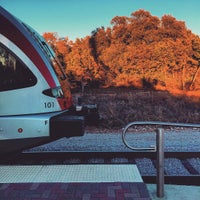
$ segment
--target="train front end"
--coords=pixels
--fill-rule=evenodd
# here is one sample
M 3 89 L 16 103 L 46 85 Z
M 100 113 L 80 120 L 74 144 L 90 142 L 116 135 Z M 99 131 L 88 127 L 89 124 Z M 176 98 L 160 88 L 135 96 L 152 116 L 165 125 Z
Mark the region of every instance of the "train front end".
M 69 111 L 73 105 L 70 90 L 68 87 L 67 80 L 65 80 L 65 94 L 64 94 L 58 77 L 63 76 L 62 69 L 56 70 L 54 66 L 55 57 L 52 51 L 41 36 L 30 27 L 19 20 L 9 13 L 4 8 L 0 7 L 0 154 L 33 146 L 62 137 L 82 136 L 84 133 L 84 125 L 85 121 L 84 116 L 79 115 L 74 112 Z

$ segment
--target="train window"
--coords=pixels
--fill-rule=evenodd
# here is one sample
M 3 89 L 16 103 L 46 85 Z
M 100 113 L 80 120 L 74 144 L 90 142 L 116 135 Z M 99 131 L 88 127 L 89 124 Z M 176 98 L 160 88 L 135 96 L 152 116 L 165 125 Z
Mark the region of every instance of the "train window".
M 33 73 L 30 70 L 17 56 L 11 53 L 9 49 L 2 45 L 0 45 L 0 91 L 12 90 L 17 89 L 28 87 L 35 85 L 37 82 L 37 80 Z

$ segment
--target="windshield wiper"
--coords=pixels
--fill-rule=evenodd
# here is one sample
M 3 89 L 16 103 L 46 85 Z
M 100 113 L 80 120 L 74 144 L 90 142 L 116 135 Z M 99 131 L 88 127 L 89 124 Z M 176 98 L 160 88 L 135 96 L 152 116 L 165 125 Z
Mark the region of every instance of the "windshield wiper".
M 50 55 L 53 59 L 59 68 L 62 74 L 63 75 L 59 78 L 62 80 L 65 80 L 67 77 L 59 61 L 54 55 L 49 47 L 45 41 L 41 41 L 42 43 L 47 49 L 50 54 Z

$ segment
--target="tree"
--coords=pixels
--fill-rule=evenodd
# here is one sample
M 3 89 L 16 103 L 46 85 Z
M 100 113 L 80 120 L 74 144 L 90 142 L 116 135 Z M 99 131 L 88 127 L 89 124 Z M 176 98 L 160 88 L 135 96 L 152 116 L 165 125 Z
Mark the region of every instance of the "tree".
M 101 86 L 129 86 L 142 87 L 142 83 L 148 82 L 151 86 L 162 84 L 168 88 L 189 89 L 196 89 L 200 83 L 198 79 L 200 68 L 200 39 L 186 28 L 185 22 L 179 21 L 171 15 L 165 15 L 160 19 L 156 16 L 152 16 L 150 12 L 143 10 L 139 10 L 132 13 L 130 17 L 124 16 L 117 16 L 112 19 L 110 28 L 100 27 L 93 31 L 91 35 L 81 39 L 78 39 L 74 42 L 69 41 L 67 37 L 60 39 L 56 33 L 44 33 L 46 39 L 55 51 L 57 56 L 62 64 L 70 80 L 74 80 L 82 82 L 85 81 L 89 84 L 92 82 L 100 83 Z
M 179 38 L 186 38 L 187 36 L 187 29 L 185 25 L 185 22 L 176 20 L 177 19 L 170 15 L 164 15 L 161 20 L 161 26 L 160 31 L 161 35 L 161 39 L 166 38 L 170 38 L 174 40 L 178 39 Z
M 158 30 L 160 26 L 160 21 L 158 17 L 154 16 L 151 15 L 150 12 L 143 10 L 139 10 L 137 11 L 132 13 L 131 16 L 131 20 L 130 18 L 131 23 L 129 25 L 129 29 L 131 33 L 133 39 L 136 44 L 140 44 L 144 42 L 147 44 L 149 44 L 153 42 L 158 40 L 157 35 Z
M 71 78 L 81 82 L 82 84 L 85 82 L 89 83 L 95 80 L 99 80 L 100 81 L 103 75 L 93 56 L 92 55 L 90 45 L 90 37 L 87 37 L 83 39 L 77 39 L 75 43 L 73 45 L 71 49 L 71 52 L 65 56 L 65 60 L 67 67 L 67 74 L 72 77 Z
M 197 68 L 195 73 L 194 71 L 192 78 L 190 86 L 190 89 L 193 89 L 194 85 L 194 84 L 196 81 L 199 74 L 200 68 L 200 40 L 199 36 L 194 36 L 192 40 L 193 57 L 197 62 L 197 66 L 196 64 Z

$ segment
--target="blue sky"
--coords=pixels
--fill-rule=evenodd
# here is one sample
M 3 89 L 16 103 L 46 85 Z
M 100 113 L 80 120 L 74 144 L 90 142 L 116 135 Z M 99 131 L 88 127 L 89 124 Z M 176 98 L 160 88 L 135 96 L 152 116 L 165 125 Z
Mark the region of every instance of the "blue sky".
M 20 19 L 34 28 L 41 34 L 45 32 L 57 32 L 60 37 L 64 37 L 68 36 L 70 40 L 74 40 L 77 38 L 82 38 L 91 34 L 91 32 L 97 28 L 102 26 L 106 27 L 111 26 L 110 23 L 111 19 L 116 16 L 130 16 L 132 12 L 142 9 L 149 11 L 151 14 L 160 18 L 165 14 L 169 14 L 173 16 L 178 20 L 185 21 L 187 28 L 191 30 L 194 33 L 200 35 L 200 0 L 0 0 L 0 5 Z

